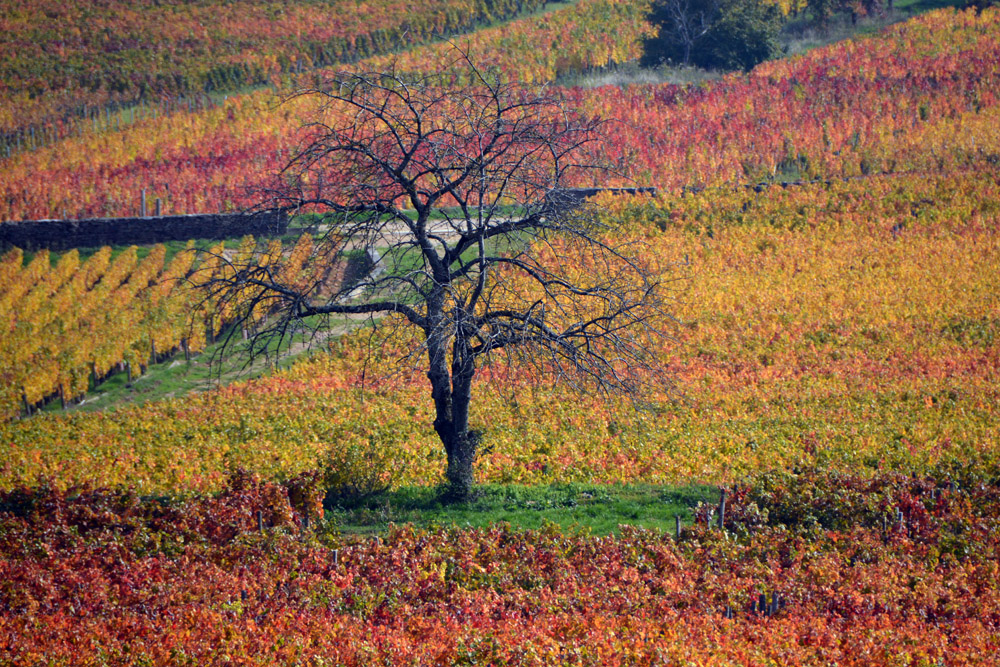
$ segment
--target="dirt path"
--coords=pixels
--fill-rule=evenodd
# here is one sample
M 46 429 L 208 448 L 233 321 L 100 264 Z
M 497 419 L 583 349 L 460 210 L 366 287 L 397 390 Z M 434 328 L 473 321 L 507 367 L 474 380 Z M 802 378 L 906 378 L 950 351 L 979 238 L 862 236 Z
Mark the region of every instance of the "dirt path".
M 385 224 L 380 232 L 376 247 L 394 245 L 408 237 L 413 237 L 410 231 L 403 223 L 394 222 Z M 450 240 L 456 239 L 459 235 L 447 221 L 432 221 L 428 226 L 429 233 Z M 366 249 L 360 244 L 349 241 L 345 246 L 345 250 Z M 331 231 L 331 225 L 322 225 L 316 230 L 322 233 Z

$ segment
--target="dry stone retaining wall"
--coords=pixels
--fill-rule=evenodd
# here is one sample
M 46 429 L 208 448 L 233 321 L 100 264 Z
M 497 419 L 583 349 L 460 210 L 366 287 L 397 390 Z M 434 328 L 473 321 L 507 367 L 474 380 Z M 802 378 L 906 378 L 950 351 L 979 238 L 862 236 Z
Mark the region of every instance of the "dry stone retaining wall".
M 43 220 L 0 223 L 0 248 L 19 247 L 26 250 L 36 250 L 46 248 L 53 250 L 65 250 L 76 247 L 95 247 L 109 245 L 151 244 L 169 241 L 185 241 L 191 239 L 221 239 L 238 237 L 248 234 L 256 236 L 271 236 L 285 234 L 288 222 L 285 212 L 266 212 L 254 214 L 199 214 L 125 218 L 105 218 L 74 220 Z

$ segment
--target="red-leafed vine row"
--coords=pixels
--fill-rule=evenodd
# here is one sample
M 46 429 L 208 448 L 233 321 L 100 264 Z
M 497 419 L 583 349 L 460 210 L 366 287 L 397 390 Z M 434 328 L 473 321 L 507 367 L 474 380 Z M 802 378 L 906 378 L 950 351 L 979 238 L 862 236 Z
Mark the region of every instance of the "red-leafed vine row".
M 997 559 L 1000 492 L 986 477 L 912 479 L 888 474 L 868 480 L 813 473 L 763 477 L 732 492 L 726 532 L 700 525 L 686 526 L 679 537 L 622 526 L 617 537 L 566 534 L 555 528 L 521 532 L 502 525 L 484 529 L 392 529 L 381 539 L 342 539 L 313 517 L 312 528 L 301 528 L 309 502 L 298 479 L 281 486 L 237 474 L 219 497 L 147 500 L 126 491 L 26 489 L 0 494 L 0 659 L 9 665 L 59 664 L 339 664 L 643 665 L 692 664 L 985 665 L 995 656 L 1000 618 Z

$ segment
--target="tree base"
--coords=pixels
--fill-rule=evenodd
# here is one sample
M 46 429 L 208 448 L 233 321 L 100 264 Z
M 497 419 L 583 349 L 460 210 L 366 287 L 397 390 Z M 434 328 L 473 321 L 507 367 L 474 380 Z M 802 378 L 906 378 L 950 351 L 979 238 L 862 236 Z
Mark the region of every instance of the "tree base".
M 441 486 L 440 497 L 441 502 L 445 504 L 454 504 L 467 502 L 474 499 L 476 495 L 475 485 L 471 480 L 468 482 L 454 482 L 450 481 L 446 482 Z

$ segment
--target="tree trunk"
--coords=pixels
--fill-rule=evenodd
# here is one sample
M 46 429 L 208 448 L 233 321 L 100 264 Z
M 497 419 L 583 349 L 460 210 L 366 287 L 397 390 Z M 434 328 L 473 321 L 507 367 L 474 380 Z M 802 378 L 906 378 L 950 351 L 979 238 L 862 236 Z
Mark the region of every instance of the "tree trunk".
M 470 355 L 463 354 L 456 342 L 454 359 L 450 371 L 448 366 L 445 342 L 437 332 L 442 329 L 433 326 L 427 340 L 429 363 L 428 377 L 431 383 L 435 409 L 434 427 L 445 449 L 447 457 L 446 483 L 447 487 L 445 495 L 448 500 L 460 502 L 470 498 L 474 484 L 473 466 L 479 442 L 479 433 L 469 430 L 468 418 L 471 399 L 471 384 L 475 371 L 473 360 Z
M 450 442 L 445 445 L 448 452 L 448 465 L 446 473 L 447 489 L 445 496 L 449 501 L 462 502 L 471 498 L 474 485 L 474 464 L 479 437 L 478 432 L 466 430 L 463 434 L 454 430 L 449 436 Z

